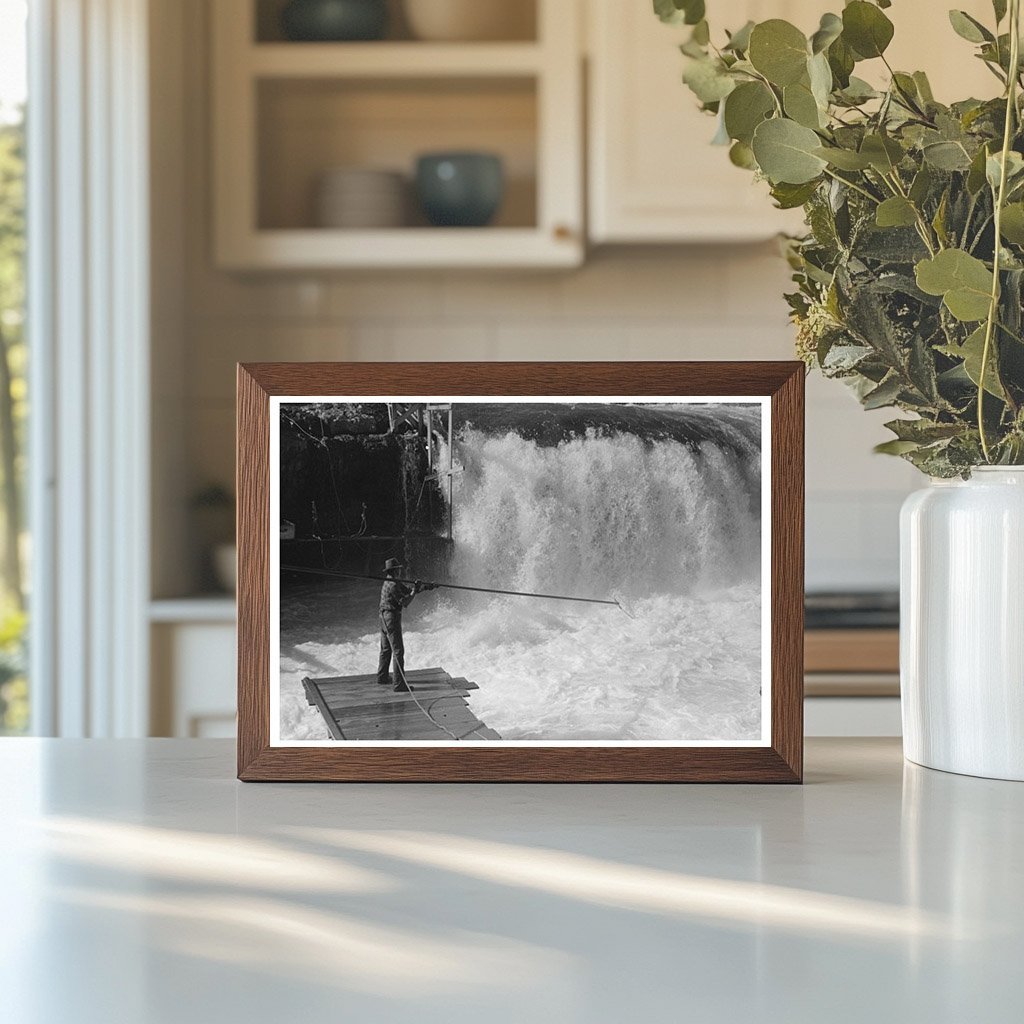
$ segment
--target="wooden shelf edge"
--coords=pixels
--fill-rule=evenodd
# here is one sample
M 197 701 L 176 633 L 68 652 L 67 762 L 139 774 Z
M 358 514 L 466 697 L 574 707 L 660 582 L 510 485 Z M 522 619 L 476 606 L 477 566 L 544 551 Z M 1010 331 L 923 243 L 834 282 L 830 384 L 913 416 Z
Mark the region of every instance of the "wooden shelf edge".
M 443 44 L 412 42 L 352 43 L 283 43 L 257 43 L 248 48 L 242 65 L 256 78 L 356 78 L 373 77 L 396 78 L 423 77 L 436 78 L 478 76 L 482 77 L 531 76 L 541 73 L 543 51 L 539 44 L 530 42 Z
M 234 624 L 237 617 L 236 601 L 233 596 L 225 594 L 151 600 L 149 607 L 149 620 L 151 624 L 169 624 L 216 623 Z
M 528 228 L 411 228 L 374 231 L 339 231 L 327 229 L 297 229 L 257 231 L 236 240 L 226 240 L 218 247 L 217 262 L 220 268 L 234 270 L 285 269 L 303 270 L 345 268 L 485 268 L 489 267 L 568 268 L 578 266 L 583 260 L 583 244 L 574 237 L 556 239 L 542 229 Z

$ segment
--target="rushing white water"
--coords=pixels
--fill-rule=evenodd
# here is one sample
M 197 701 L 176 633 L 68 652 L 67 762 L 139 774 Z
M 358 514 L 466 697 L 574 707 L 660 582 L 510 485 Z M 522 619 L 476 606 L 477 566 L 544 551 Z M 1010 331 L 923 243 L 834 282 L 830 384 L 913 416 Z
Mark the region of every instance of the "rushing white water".
M 466 430 L 458 444 L 452 581 L 517 590 L 620 599 L 633 617 L 616 607 L 441 591 L 418 597 L 406 614 L 407 667 L 438 665 L 480 684 L 470 700 L 475 714 L 506 739 L 756 740 L 760 735 L 761 632 L 759 409 L 719 407 L 712 414 L 734 427 L 736 442 L 711 441 L 646 440 L 632 434 L 587 435 L 544 446 L 517 434 Z M 282 651 L 282 739 L 327 738 L 318 714 L 306 706 L 300 682 L 302 675 L 371 672 L 376 667 L 377 636 L 372 602 L 365 632 L 336 641 L 296 608 L 289 619 L 282 608 Z

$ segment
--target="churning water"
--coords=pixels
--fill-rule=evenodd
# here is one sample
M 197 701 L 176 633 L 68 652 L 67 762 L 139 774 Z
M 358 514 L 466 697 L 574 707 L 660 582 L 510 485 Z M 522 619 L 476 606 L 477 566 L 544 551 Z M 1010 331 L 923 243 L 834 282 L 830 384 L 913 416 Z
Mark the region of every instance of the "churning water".
M 405 614 L 406 667 L 440 666 L 480 684 L 469 701 L 476 715 L 505 739 L 620 740 L 758 740 L 761 728 L 760 406 L 676 406 L 679 430 L 603 432 L 593 426 L 557 441 L 466 424 L 457 443 L 454 532 L 456 544 L 449 581 L 479 586 L 621 600 L 625 608 L 441 590 L 418 597 Z M 302 695 L 301 676 L 373 672 L 377 657 L 376 591 L 334 581 L 282 605 L 281 738 L 327 739 L 326 728 Z M 338 625 L 347 617 L 355 633 Z

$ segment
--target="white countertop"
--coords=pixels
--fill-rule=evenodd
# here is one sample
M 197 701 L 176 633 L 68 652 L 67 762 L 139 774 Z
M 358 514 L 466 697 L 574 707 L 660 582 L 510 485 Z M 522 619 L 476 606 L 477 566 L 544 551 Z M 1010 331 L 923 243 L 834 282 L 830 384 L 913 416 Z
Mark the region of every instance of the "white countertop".
M 0 740 L 0 989 L 5 1023 L 132 1024 L 331 1021 L 502 1024 L 633 1022 L 902 1022 L 1016 1022 L 1024 1016 L 1024 785 L 951 776 L 904 764 L 894 740 L 810 740 L 805 787 L 696 786 L 244 785 L 234 782 L 233 744 L 226 741 L 132 741 Z

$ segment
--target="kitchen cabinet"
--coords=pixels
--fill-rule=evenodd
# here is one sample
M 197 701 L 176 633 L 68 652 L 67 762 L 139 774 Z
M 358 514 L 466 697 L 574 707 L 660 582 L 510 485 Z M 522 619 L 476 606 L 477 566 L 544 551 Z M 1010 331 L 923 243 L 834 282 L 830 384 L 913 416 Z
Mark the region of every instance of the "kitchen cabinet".
M 649 3 L 624 3 L 620 0 L 589 0 L 588 106 L 589 232 L 593 243 L 750 241 L 769 238 L 781 231 L 800 229 L 799 212 L 774 210 L 765 184 L 754 182 L 750 173 L 730 164 L 727 149 L 709 144 L 716 131 L 716 120 L 700 112 L 693 97 L 680 80 L 684 63 L 677 46 L 688 37 L 689 27 L 664 25 L 654 16 Z M 708 3 L 712 31 L 720 36 L 724 27 L 738 28 L 748 20 L 778 16 L 817 25 L 817 15 L 801 17 L 798 8 L 821 9 L 820 1 L 750 0 L 717 5 Z
M 151 642 L 151 735 L 185 738 L 221 738 L 235 736 L 236 702 L 236 612 L 234 599 L 227 596 L 155 601 L 150 605 Z
M 689 33 L 688 27 L 662 25 L 646 1 L 588 0 L 588 232 L 593 243 L 751 241 L 803 228 L 800 211 L 776 211 L 767 194 L 767 186 L 731 164 L 725 148 L 709 145 L 716 129 L 715 120 L 701 113 L 681 78 L 684 62 L 677 48 Z M 944 6 L 939 7 L 926 0 L 902 0 L 885 11 L 895 24 L 896 34 L 888 56 L 894 67 L 928 71 L 937 98 L 944 101 L 995 94 L 999 84 L 974 58 L 971 45 L 954 34 Z M 736 29 L 751 19 L 786 18 L 809 34 L 815 30 L 822 12 L 843 7 L 823 0 L 708 0 L 708 15 L 714 37 L 720 38 L 724 28 Z M 989 0 L 970 0 L 958 5 L 986 23 L 993 21 Z M 880 61 L 859 64 L 858 75 L 878 82 L 888 74 Z
M 219 0 L 211 5 L 213 110 L 212 116 L 214 251 L 218 266 L 233 270 L 368 267 L 533 267 L 578 265 L 583 257 L 582 71 L 578 4 L 564 0 L 509 0 L 535 7 L 533 38 L 478 42 L 423 42 L 398 32 L 393 38 L 368 42 L 293 42 L 280 37 L 277 0 Z M 497 153 L 504 163 L 506 192 L 495 222 L 487 227 L 431 227 L 409 195 L 402 226 L 337 228 L 318 220 L 314 196 L 325 175 L 339 168 L 399 172 L 410 186 L 417 157 L 424 152 L 469 150 Z

